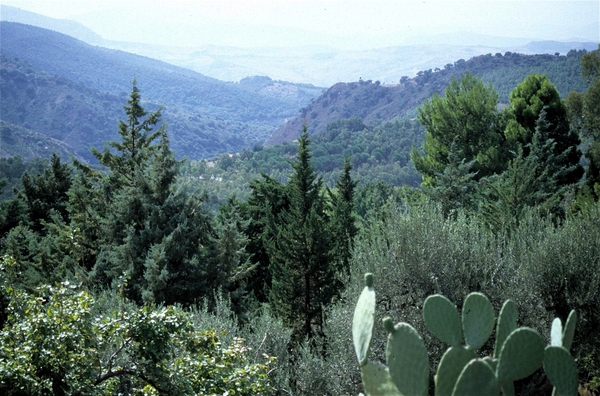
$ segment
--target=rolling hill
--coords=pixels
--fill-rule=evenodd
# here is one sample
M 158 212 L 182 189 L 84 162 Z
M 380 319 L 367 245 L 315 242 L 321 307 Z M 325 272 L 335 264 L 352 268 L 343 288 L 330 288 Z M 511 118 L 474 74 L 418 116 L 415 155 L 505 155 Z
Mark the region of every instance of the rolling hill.
M 486 82 L 490 82 L 498 92 L 501 104 L 506 104 L 511 90 L 529 74 L 534 73 L 546 74 L 557 87 L 562 96 L 566 96 L 570 90 L 583 91 L 588 86 L 581 75 L 579 60 L 585 52 L 572 50 L 566 55 L 526 55 L 508 52 L 503 55 L 499 53 L 477 56 L 466 61 L 462 59 L 433 70 L 420 71 L 415 78 L 404 77 L 399 84 L 387 85 L 372 80 L 335 84 L 309 105 L 303 108 L 297 116 L 282 126 L 266 141 L 264 145 L 273 145 L 291 141 L 298 137 L 302 129 L 302 125 L 306 123 L 310 134 L 318 134 L 324 132 L 329 124 L 337 120 L 358 117 L 368 126 L 373 126 L 396 117 L 416 114 L 414 109 L 434 93 L 442 94 L 451 79 L 468 72 L 478 75 Z
M 149 109 L 163 108 L 164 120 L 168 123 L 173 147 L 177 155 L 198 159 L 226 152 L 233 152 L 262 143 L 276 127 L 295 115 L 298 109 L 322 92 L 322 88 L 273 80 L 267 77 L 248 78 L 236 83 L 227 83 L 181 68 L 148 58 L 90 45 L 60 33 L 28 25 L 0 21 L 0 52 L 2 56 L 2 83 L 6 88 L 1 91 L 2 119 L 11 123 L 57 139 L 68 138 L 68 143 L 82 157 L 92 144 L 97 147 L 116 133 L 116 122 L 123 114 L 121 109 L 135 77 Z M 79 122 L 82 117 L 93 117 L 94 123 L 83 125 Z M 52 103 L 63 105 L 52 107 Z

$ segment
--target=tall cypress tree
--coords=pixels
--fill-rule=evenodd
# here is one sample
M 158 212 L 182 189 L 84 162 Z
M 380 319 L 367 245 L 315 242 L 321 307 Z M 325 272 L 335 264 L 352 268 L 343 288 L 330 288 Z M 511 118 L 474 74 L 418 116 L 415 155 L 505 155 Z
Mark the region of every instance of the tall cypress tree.
M 352 256 L 352 250 L 354 246 L 354 239 L 358 231 L 355 221 L 354 210 L 354 192 L 358 182 L 353 180 L 350 174 L 352 165 L 349 157 L 346 157 L 342 174 L 336 183 L 336 193 L 329 191 L 332 204 L 332 217 L 331 221 L 332 237 L 335 246 L 334 249 L 335 258 L 338 263 L 338 270 L 342 270 L 349 274 L 349 262 Z
M 316 334 L 321 334 L 323 319 L 323 307 L 329 303 L 339 290 L 333 254 L 333 243 L 329 230 L 329 218 L 326 208 L 326 202 L 322 193 L 322 180 L 318 178 L 310 162 L 311 155 L 309 149 L 310 140 L 305 128 L 299 140 L 299 148 L 297 158 L 292 164 L 294 172 L 286 186 L 289 198 L 289 207 L 277 217 L 270 215 L 269 225 L 273 230 L 274 237 L 266 246 L 271 258 L 269 269 L 272 277 L 269 298 L 272 308 L 294 331 L 294 335 L 297 340 L 306 336 L 310 338 Z

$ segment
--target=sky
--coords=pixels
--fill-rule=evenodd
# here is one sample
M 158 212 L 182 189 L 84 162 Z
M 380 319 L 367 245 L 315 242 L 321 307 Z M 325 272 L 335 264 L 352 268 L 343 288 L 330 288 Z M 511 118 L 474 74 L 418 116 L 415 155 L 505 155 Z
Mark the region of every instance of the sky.
M 187 46 L 191 47 L 209 45 L 246 47 L 326 46 L 345 49 L 367 49 L 406 44 L 415 37 L 434 36 L 440 41 L 453 32 L 467 32 L 501 37 L 567 41 L 573 39 L 600 41 L 600 1 L 525 1 L 481 0 L 476 1 L 326 0 L 123 0 L 2 0 L 3 4 L 55 18 L 74 20 L 83 24 L 106 39 L 164 45 Z

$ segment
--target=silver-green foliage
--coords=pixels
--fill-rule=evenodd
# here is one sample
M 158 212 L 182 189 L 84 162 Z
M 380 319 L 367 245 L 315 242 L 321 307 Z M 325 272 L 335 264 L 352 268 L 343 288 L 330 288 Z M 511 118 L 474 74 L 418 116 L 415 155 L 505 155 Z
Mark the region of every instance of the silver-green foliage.
M 477 358 L 474 351 L 482 347 L 492 334 L 495 322 L 495 315 L 492 305 L 486 296 L 480 293 L 471 293 L 465 298 L 460 318 L 456 307 L 445 297 L 439 294 L 428 296 L 423 305 L 423 319 L 430 332 L 450 346 L 440 361 L 435 379 L 435 395 L 514 395 L 514 381 L 528 377 L 542 366 L 554 387 L 554 395 L 575 395 L 577 391 L 577 369 L 573 358 L 568 351 L 572 342 L 577 317 L 575 311 L 571 312 L 563 330 L 560 319 L 554 320 L 551 331 L 551 345 L 545 347 L 541 334 L 528 327 L 517 327 L 517 308 L 513 301 L 507 300 L 500 311 L 496 331 L 497 337 L 493 357 Z M 428 354 L 422 339 L 414 328 L 406 323 L 393 324 L 391 318 L 385 318 L 383 324 L 388 333 L 386 353 L 387 366 L 368 362 L 368 355 L 374 325 L 375 297 L 372 273 L 365 276 L 366 285 L 357 303 L 353 321 L 353 337 L 365 391 L 369 395 L 379 394 L 385 390 L 386 394 L 413 395 L 428 395 L 429 367 Z M 465 346 L 461 345 L 464 336 Z

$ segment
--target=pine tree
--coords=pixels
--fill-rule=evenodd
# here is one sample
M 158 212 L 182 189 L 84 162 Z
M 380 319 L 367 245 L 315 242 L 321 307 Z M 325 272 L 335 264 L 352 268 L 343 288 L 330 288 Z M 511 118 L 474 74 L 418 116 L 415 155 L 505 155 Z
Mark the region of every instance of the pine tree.
M 545 128 L 547 136 L 554 141 L 554 155 L 561 158 L 561 166 L 569 170 L 562 174 L 558 182 L 561 186 L 577 183 L 583 174 L 583 169 L 579 164 L 581 153 L 578 147 L 580 141 L 578 132 L 570 127 L 567 113 L 567 109 L 556 88 L 545 75 L 533 74 L 526 77 L 510 94 L 510 105 L 506 110 L 513 118 L 507 125 L 505 133 L 509 143 L 516 151 L 518 144 L 523 148 L 525 157 L 529 154 L 529 145 L 532 141 L 541 113 L 544 112 L 544 119 L 547 124 Z
M 161 121 L 160 110 L 148 115 L 140 103 L 140 94 L 134 82 L 128 105 L 124 107 L 128 120 L 119 122 L 121 141 L 108 143 L 103 152 L 93 151 L 100 163 L 108 168 L 107 176 L 100 176 L 92 171 L 83 169 L 87 176 L 83 176 L 72 197 L 79 209 L 87 213 L 78 217 L 78 221 L 87 221 L 97 232 L 90 237 L 99 239 L 95 242 L 98 250 L 91 275 L 94 281 L 107 286 L 120 281 L 124 274 L 128 280 L 124 289 L 128 297 L 139 303 L 150 302 L 171 304 L 177 302 L 189 303 L 210 293 L 213 280 L 209 276 L 209 247 L 214 236 L 210 217 L 205 208 L 206 195 L 193 193 L 184 185 L 177 185 L 180 163 L 175 158 L 169 146 L 169 140 L 165 125 L 157 127 Z M 89 194 L 83 196 L 87 188 Z
M 27 216 L 32 228 L 37 232 L 42 231 L 44 221 L 49 221 L 51 212 L 54 211 L 60 215 L 63 220 L 67 221 L 69 217 L 67 210 L 68 196 L 68 191 L 71 186 L 72 178 L 71 174 L 72 170 L 69 165 L 62 163 L 59 156 L 53 153 L 50 160 L 50 166 L 45 168 L 42 174 L 31 176 L 26 172 L 22 178 L 22 184 L 23 188 L 18 195 L 23 201 L 27 208 Z
M 480 212 L 487 223 L 495 230 L 508 229 L 519 224 L 525 212 L 534 208 L 546 215 L 562 216 L 560 202 L 567 187 L 560 184 L 566 174 L 572 173 L 575 166 L 565 167 L 565 158 L 570 154 L 570 149 L 556 155 L 556 142 L 549 136 L 553 126 L 546 120 L 546 113 L 543 109 L 537 121 L 536 129 L 531 142 L 527 147 L 529 152 L 526 156 L 524 148 L 520 148 L 516 156 L 505 172 L 482 181 L 483 186 L 489 183 L 480 207 Z
M 329 218 L 327 214 L 325 200 L 322 194 L 322 180 L 318 178 L 310 162 L 309 140 L 306 128 L 299 140 L 299 148 L 297 158 L 292 164 L 294 172 L 286 186 L 289 199 L 289 208 L 285 209 L 276 219 L 272 214 L 269 218 L 269 227 L 272 227 L 274 238 L 267 244 L 267 250 L 271 258 L 269 269 L 272 277 L 269 298 L 272 309 L 289 326 L 293 329 L 296 340 L 322 333 L 323 309 L 339 291 L 340 285 L 336 278 L 336 271 L 334 263 L 332 238 L 329 234 Z
M 336 183 L 336 192 L 329 191 L 330 198 L 332 203 L 331 233 L 331 237 L 334 243 L 334 253 L 335 259 L 339 264 L 337 270 L 349 274 L 349 263 L 352 256 L 352 250 L 354 246 L 354 239 L 358 232 L 358 229 L 355 223 L 354 206 L 354 194 L 356 186 L 359 182 L 352 180 L 350 173 L 352 165 L 349 157 L 346 157 L 342 174 Z

